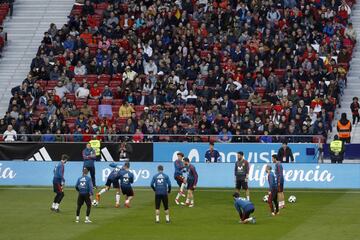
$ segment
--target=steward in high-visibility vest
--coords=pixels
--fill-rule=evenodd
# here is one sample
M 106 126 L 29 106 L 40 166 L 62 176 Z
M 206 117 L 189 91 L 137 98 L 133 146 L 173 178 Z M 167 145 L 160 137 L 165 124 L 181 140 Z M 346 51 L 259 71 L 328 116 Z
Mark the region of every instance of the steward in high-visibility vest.
M 330 154 L 331 162 L 334 163 L 342 163 L 344 158 L 344 154 L 345 150 L 344 141 L 338 139 L 340 138 L 336 135 L 335 134 L 334 139 L 330 144 Z
M 96 156 L 96 160 L 99 161 L 101 158 L 101 141 L 96 138 L 96 136 L 93 136 L 93 139 L 89 141 L 89 142 L 91 146 L 95 151 Z
M 347 142 L 345 143 L 350 143 L 351 138 L 351 134 L 352 128 L 351 123 L 347 118 L 346 113 L 342 113 L 341 118 L 338 122 L 337 125 L 338 136 L 340 140 Z

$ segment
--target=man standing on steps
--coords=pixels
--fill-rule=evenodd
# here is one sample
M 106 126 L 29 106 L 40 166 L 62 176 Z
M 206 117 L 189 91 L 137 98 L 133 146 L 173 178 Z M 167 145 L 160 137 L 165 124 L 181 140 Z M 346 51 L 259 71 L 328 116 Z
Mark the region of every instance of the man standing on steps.
M 351 123 L 347 118 L 346 112 L 341 114 L 341 118 L 337 123 L 337 128 L 339 140 L 341 140 L 345 142 L 346 143 L 350 143 L 351 139 L 351 135 L 352 127 Z
M 353 101 L 350 106 L 352 112 L 353 122 L 352 124 L 354 125 L 359 123 L 360 121 L 360 117 L 359 113 L 360 105 L 358 101 L 358 97 L 354 97 L 353 100 Z

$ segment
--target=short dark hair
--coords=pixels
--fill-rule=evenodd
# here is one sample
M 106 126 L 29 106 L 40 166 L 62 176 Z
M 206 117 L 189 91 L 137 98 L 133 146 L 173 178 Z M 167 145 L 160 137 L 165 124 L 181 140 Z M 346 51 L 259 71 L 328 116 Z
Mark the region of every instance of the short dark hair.
M 183 160 L 186 162 L 190 162 L 190 161 L 188 157 L 185 157 Z
M 277 160 L 278 160 L 278 158 L 276 154 L 273 154 L 272 157 Z
M 182 152 L 178 152 L 177 155 L 179 155 L 183 157 L 184 157 L 184 154 Z
M 129 162 L 125 162 L 124 165 L 125 167 L 130 168 L 130 163 Z
M 66 154 L 62 154 L 61 159 L 62 160 L 66 160 L 66 162 L 69 158 L 70 157 Z
M 236 153 L 240 155 L 243 156 L 244 156 L 244 155 L 243 151 L 240 151 Z
M 234 192 L 232 196 L 235 198 L 239 198 L 240 196 L 241 195 L 237 192 Z
M 213 143 L 212 141 L 208 144 L 214 146 L 214 142 Z
M 287 145 L 288 144 L 287 141 L 284 141 L 281 143 Z
M 164 169 L 165 168 L 161 165 L 158 165 L 157 169 L 159 170 L 157 171 L 163 171 Z

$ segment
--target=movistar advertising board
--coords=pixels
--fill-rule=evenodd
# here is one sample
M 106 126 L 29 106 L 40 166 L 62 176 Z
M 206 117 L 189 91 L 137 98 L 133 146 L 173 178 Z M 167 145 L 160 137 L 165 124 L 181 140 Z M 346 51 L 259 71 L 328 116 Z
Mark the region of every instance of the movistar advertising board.
M 238 144 L 232 143 L 215 143 L 215 149 L 220 152 L 222 162 L 235 162 L 236 160 L 238 151 L 243 151 L 245 155 L 245 159 L 253 163 L 264 163 L 271 162 L 271 155 L 276 154 L 281 146 L 281 143 L 265 144 L 258 143 L 252 144 L 242 143 Z M 182 151 L 192 162 L 205 162 L 205 153 L 209 148 L 209 144 L 203 143 L 154 143 L 154 149 L 153 151 L 154 155 L 153 160 L 156 162 L 166 162 L 173 161 L 177 158 L 176 156 L 177 152 Z M 296 163 L 317 163 L 317 159 L 315 156 L 317 152 L 317 144 L 289 144 L 290 149 L 291 147 Z
M 360 164 L 345 164 L 341 165 L 321 164 L 283 164 L 284 168 L 285 187 L 292 188 L 345 188 L 360 189 Z M 27 185 L 52 186 L 53 169 L 57 162 L 29 162 L 7 161 L 0 161 L 0 185 Z M 199 175 L 198 187 L 225 187 L 234 188 L 234 163 L 228 163 L 210 164 L 202 163 L 194 163 Z M 152 177 L 156 172 L 158 163 L 131 163 L 131 170 L 133 171 L 135 178 L 134 186 L 149 187 Z M 265 170 L 266 164 L 251 164 L 249 175 L 249 186 L 255 188 L 266 188 L 268 185 Z M 68 162 L 65 167 L 65 182 L 69 187 L 74 185 L 78 177 L 80 177 L 83 164 L 80 162 Z M 112 170 L 107 163 L 103 162 L 96 163 L 97 185 L 104 185 L 107 177 Z M 174 186 L 177 185 L 173 179 L 174 168 L 173 163 L 161 163 L 164 167 L 165 171 L 170 177 Z

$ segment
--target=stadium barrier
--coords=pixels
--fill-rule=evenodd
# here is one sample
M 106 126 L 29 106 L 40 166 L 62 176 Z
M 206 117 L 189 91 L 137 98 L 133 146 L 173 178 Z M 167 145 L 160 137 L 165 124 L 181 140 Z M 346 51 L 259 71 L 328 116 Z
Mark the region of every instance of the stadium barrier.
M 336 189 L 360 189 L 360 164 L 333 165 L 329 164 L 284 164 L 284 169 L 285 187 L 290 188 Z M 38 162 L 0 161 L 0 185 L 10 185 L 19 186 L 23 185 L 44 186 L 48 186 L 52 185 L 53 169 L 57 163 L 51 162 Z M 203 163 L 195 163 L 194 165 L 198 171 L 199 179 L 197 187 L 234 187 L 234 163 L 209 164 Z M 149 187 L 152 177 L 156 172 L 158 163 L 131 163 L 131 170 L 134 174 L 135 178 L 134 186 L 145 187 Z M 266 164 L 259 164 L 250 164 L 249 185 L 252 188 L 264 188 L 268 187 L 265 170 Z M 81 173 L 83 165 L 81 162 L 68 162 L 65 168 L 65 177 L 67 186 L 73 186 Z M 112 170 L 106 162 L 98 162 L 96 165 L 97 181 L 98 185 L 104 185 L 107 177 Z M 170 177 L 174 186 L 176 185 L 173 176 L 174 168 L 172 163 L 162 163 L 164 167 L 165 171 Z
M 345 144 L 345 159 L 360 159 L 360 153 L 359 148 L 360 150 L 360 144 L 352 143 L 350 144 Z M 324 144 L 324 158 L 330 158 L 330 144 Z

